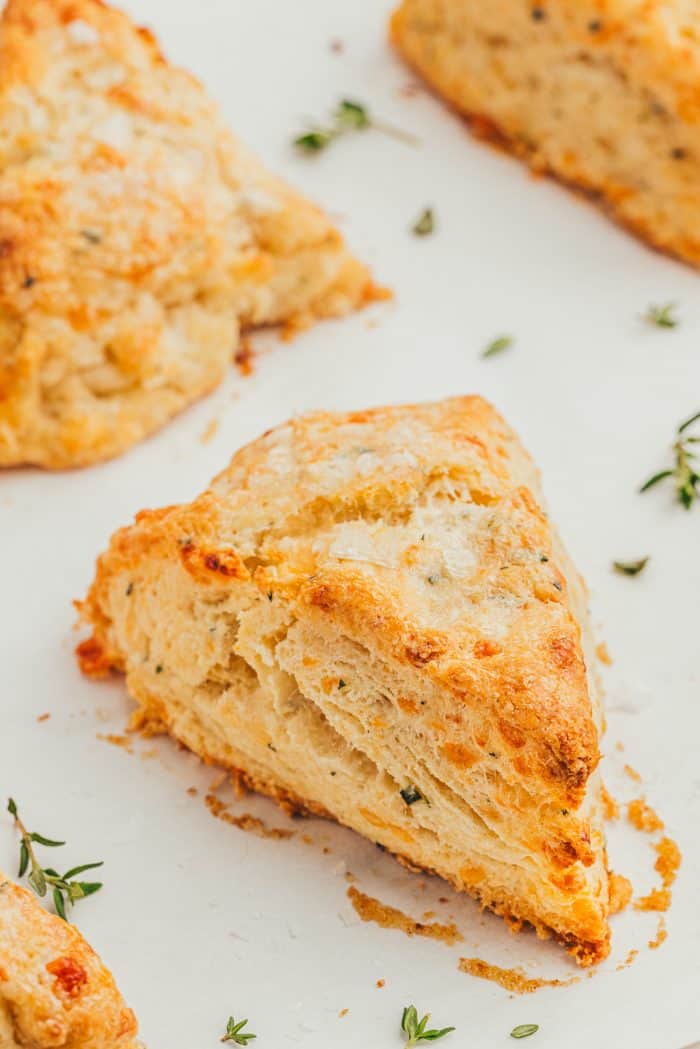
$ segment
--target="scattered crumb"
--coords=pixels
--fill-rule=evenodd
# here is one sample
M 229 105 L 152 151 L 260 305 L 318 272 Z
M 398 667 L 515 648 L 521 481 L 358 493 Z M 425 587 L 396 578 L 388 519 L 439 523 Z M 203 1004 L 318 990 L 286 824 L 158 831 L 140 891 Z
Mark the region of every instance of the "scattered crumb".
M 345 50 L 345 44 L 341 39 L 337 38 L 332 38 L 329 43 L 329 49 L 332 53 L 337 54 L 342 54 Z
M 326 855 L 330 854 L 331 850 L 328 846 L 324 846 L 322 850 L 323 854 Z
M 362 921 L 376 923 L 382 927 L 398 929 L 409 936 L 416 935 L 428 937 L 439 940 L 451 945 L 463 939 L 455 924 L 442 924 L 438 923 L 426 924 L 417 921 L 396 908 L 391 907 L 351 886 L 346 892 L 356 912 Z
M 408 82 L 399 87 L 399 94 L 405 98 L 411 98 L 415 97 L 421 93 L 421 86 L 415 82 Z
M 642 780 L 641 774 L 629 764 L 625 764 L 623 768 L 627 776 L 636 782 L 641 782 Z
M 606 642 L 600 642 L 596 647 L 595 651 L 598 659 L 601 663 L 607 666 L 613 666 L 613 661 L 608 649 Z
M 438 902 L 442 904 L 447 904 L 449 901 L 447 897 L 439 897 Z
M 152 738 L 156 736 L 167 734 L 167 728 L 163 721 L 152 712 L 143 707 L 139 707 L 130 715 L 127 727 L 127 732 L 138 734 L 143 738 Z
M 568 986 L 578 981 L 580 977 L 576 976 L 563 980 L 551 980 L 536 978 L 530 978 L 521 968 L 511 969 L 506 969 L 490 964 L 479 958 L 460 958 L 458 966 L 459 970 L 474 976 L 495 982 L 507 990 L 520 994 L 533 992 L 543 987 L 561 987 Z
M 631 949 L 628 953 L 624 961 L 616 966 L 616 971 L 621 971 L 629 967 L 635 960 L 639 953 L 638 949 Z
M 234 355 L 234 361 L 240 374 L 245 377 L 252 375 L 254 371 L 254 355 L 250 339 L 243 334 L 240 339 L 240 343 Z
M 657 859 L 655 863 L 655 869 L 661 876 L 664 887 L 669 888 L 675 880 L 681 864 L 681 853 L 679 848 L 675 841 L 665 836 L 654 846 L 657 853 Z
M 611 872 L 609 878 L 609 908 L 610 914 L 615 914 L 620 912 L 626 908 L 630 901 L 632 896 L 633 890 L 631 882 L 625 876 Z
M 432 919 L 437 915 L 433 910 L 428 910 L 423 913 L 422 918 L 423 921 L 428 921 Z
M 635 900 L 634 905 L 636 910 L 648 912 L 665 912 L 669 909 L 671 901 L 671 894 L 669 890 L 665 888 L 658 888 L 653 890 L 645 896 Z
M 314 840 L 311 836 L 307 834 L 303 834 L 301 837 L 302 842 L 307 845 L 313 845 L 315 844 Z
M 348 1014 L 349 1010 L 348 1008 L 345 1008 L 339 1011 L 339 1018 L 343 1018 Z
M 207 425 L 200 438 L 201 442 L 205 444 L 212 440 L 218 431 L 220 423 L 219 418 L 212 418 Z
M 659 919 L 656 936 L 653 940 L 648 941 L 648 947 L 651 949 L 657 949 L 666 941 L 668 934 L 665 924 L 665 920 L 663 914 Z
M 197 797 L 199 792 L 197 788 L 194 786 L 192 786 L 187 789 L 187 794 L 191 797 Z
M 47 712 L 38 716 L 36 720 L 40 723 L 44 722 L 51 718 L 51 714 Z
M 385 981 L 382 977 L 382 979 L 378 979 L 376 982 L 376 987 L 379 988 L 383 988 L 385 985 Z
M 97 733 L 97 738 L 102 741 L 106 742 L 126 750 L 129 755 L 133 753 L 131 742 L 127 736 L 115 734 L 105 734 Z
M 236 816 L 228 811 L 227 805 L 211 793 L 206 795 L 205 800 L 206 807 L 214 817 L 238 828 L 252 833 L 260 837 L 272 839 L 288 839 L 294 836 L 295 832 L 285 828 L 268 827 L 262 820 L 250 814 L 246 813 Z
M 352 872 L 347 870 L 344 875 L 346 882 L 350 883 L 354 883 L 357 881 L 357 877 Z
M 619 818 L 619 805 L 603 785 L 601 789 L 601 800 L 603 808 L 603 814 L 605 819 L 609 821 L 615 820 Z
M 623 752 L 624 750 L 624 745 L 621 741 L 617 741 L 615 744 L 615 749 L 619 752 Z
M 627 816 L 630 823 L 638 830 L 651 833 L 658 830 L 663 830 L 664 824 L 653 809 L 642 799 L 636 799 L 629 802 L 627 808 Z
M 209 786 L 209 793 L 214 793 L 227 783 L 229 777 L 227 772 L 220 771 L 211 782 Z

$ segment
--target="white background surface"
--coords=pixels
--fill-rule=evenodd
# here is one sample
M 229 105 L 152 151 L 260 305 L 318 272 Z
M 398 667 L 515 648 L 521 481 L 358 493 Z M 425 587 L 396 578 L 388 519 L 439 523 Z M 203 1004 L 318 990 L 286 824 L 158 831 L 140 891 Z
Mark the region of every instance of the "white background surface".
M 3 682 L 0 730 L 0 795 L 14 794 L 32 829 L 68 839 L 64 864 L 103 858 L 105 889 L 75 911 L 79 925 L 107 961 L 139 1016 L 148 1049 L 213 1049 L 229 1015 L 248 1016 L 259 1047 L 399 1047 L 400 1008 L 409 1002 L 458 1030 L 440 1045 L 482 1049 L 508 1045 L 514 1024 L 540 1023 L 531 1049 L 676 1049 L 700 1036 L 698 871 L 700 826 L 698 619 L 700 505 L 686 514 L 663 488 L 641 497 L 635 489 L 648 474 L 665 466 L 675 425 L 700 407 L 700 299 L 696 274 L 645 249 L 580 200 L 470 139 L 460 122 L 425 92 L 402 98 L 401 88 L 413 80 L 384 43 L 388 3 L 243 0 L 143 0 L 129 9 L 157 31 L 169 55 L 199 74 L 222 104 L 233 127 L 269 164 L 327 207 L 380 280 L 394 287 L 397 299 L 345 321 L 320 325 L 288 346 L 265 334 L 253 378 L 231 375 L 224 388 L 128 455 L 103 467 L 58 475 L 12 470 L 0 478 Z M 512 939 L 501 924 L 436 881 L 408 873 L 352 834 L 316 821 L 303 825 L 292 842 L 261 840 L 214 820 L 186 788 L 208 786 L 214 774 L 166 742 L 134 743 L 134 756 L 97 739 L 97 733 L 122 730 L 130 707 L 121 683 L 89 684 L 74 667 L 71 599 L 83 594 L 108 535 L 140 508 L 192 498 L 241 444 L 295 412 L 317 407 L 345 409 L 473 391 L 489 396 L 519 431 L 541 466 L 553 515 L 591 587 L 594 618 L 616 661 L 605 676 L 609 699 L 606 776 L 614 793 L 631 798 L 641 790 L 620 772 L 624 760 L 642 771 L 645 791 L 685 853 L 663 948 L 649 952 L 656 918 L 632 913 L 615 918 L 612 958 L 589 980 L 522 999 L 456 971 L 460 954 L 523 967 L 532 975 L 567 976 L 574 970 L 562 952 L 527 935 Z M 307 115 L 320 117 L 346 94 L 421 138 L 413 149 L 371 132 L 349 138 L 315 159 L 296 157 L 288 143 Z M 454 948 L 359 923 L 346 898 L 345 866 L 359 878 L 359 887 L 418 916 L 427 908 L 455 916 L 466 941 Z M 643 893 L 655 882 L 649 840 L 613 827 L 611 860 Z M 639 319 L 649 303 L 677 300 L 682 323 L 675 332 L 650 328 Z M 645 575 L 632 580 L 612 575 L 610 561 L 653 555 Z M 0 822 L 0 865 L 14 871 L 18 846 L 7 817 Z M 510 352 L 487 362 L 478 357 L 483 344 L 505 331 L 518 340 Z M 436 209 L 436 235 L 415 239 L 408 229 L 426 204 Z M 246 799 L 236 805 L 282 827 L 286 819 L 267 801 Z M 643 949 L 631 969 L 614 971 L 631 946 Z M 199 439 L 213 417 L 221 424 L 207 445 Z M 333 37 L 345 43 L 340 56 L 328 48 Z

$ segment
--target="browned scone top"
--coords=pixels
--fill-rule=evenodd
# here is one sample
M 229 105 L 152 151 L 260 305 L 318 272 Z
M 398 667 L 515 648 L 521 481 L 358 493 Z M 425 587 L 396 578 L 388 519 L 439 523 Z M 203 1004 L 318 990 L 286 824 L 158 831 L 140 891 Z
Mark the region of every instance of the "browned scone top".
M 135 524 L 116 533 L 81 612 L 95 634 L 81 649 L 83 668 L 97 674 L 112 666 L 126 671 L 130 690 L 149 713 L 200 754 L 246 773 L 261 789 L 310 802 L 418 865 L 437 871 L 502 913 L 557 933 L 586 963 L 607 953 L 607 883 L 598 784 L 600 713 L 594 679 L 586 671 L 591 649 L 584 588 L 540 505 L 538 474 L 516 437 L 490 405 L 476 396 L 340 415 L 320 412 L 289 421 L 241 450 L 203 495 L 188 505 L 140 513 Z M 428 803 L 407 803 L 400 792 L 409 783 Z
M 75 927 L 44 910 L 32 894 L 13 883 L 0 870 L 0 1049 L 137 1049 L 137 1024 L 133 1013 L 126 1005 L 111 975 Z
M 700 266 L 700 23 L 699 6 L 679 0 L 453 0 L 403 0 L 391 21 L 391 39 L 409 63 L 468 119 L 475 133 L 515 150 L 537 171 L 552 173 L 569 184 L 597 194 L 613 215 L 652 245 Z
M 0 21 L 0 466 L 27 462 L 55 468 L 85 464 L 115 455 L 162 425 L 181 408 L 219 384 L 231 361 L 240 327 L 283 322 L 301 326 L 315 318 L 346 313 L 373 295 L 368 271 L 349 255 L 338 232 L 319 210 L 265 170 L 229 132 L 216 106 L 191 74 L 167 64 L 151 34 L 99 0 L 10 0 Z

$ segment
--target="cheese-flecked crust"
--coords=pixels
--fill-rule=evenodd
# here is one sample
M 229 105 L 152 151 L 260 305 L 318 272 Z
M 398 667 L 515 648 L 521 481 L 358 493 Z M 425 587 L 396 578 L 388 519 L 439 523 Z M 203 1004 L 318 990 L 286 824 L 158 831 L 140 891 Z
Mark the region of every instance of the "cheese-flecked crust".
M 406 60 L 468 118 L 475 133 L 514 150 L 539 172 L 549 172 L 569 184 L 595 193 L 618 220 L 654 246 L 700 266 L 700 97 L 700 8 L 684 0 L 491 0 L 403 0 L 391 23 L 391 38 Z
M 137 1049 L 137 1024 L 133 1013 L 126 1005 L 110 973 L 74 926 L 47 912 L 31 893 L 13 883 L 0 870 L 0 1049 Z
M 513 921 L 529 921 L 545 936 L 552 931 L 586 964 L 608 953 L 608 890 L 598 774 L 601 715 L 595 681 L 587 671 L 592 652 L 584 587 L 541 508 L 537 471 L 515 436 L 489 404 L 474 396 L 339 415 L 323 412 L 292 420 L 243 448 L 204 494 L 188 505 L 143 512 L 113 536 L 81 613 L 95 632 L 78 650 L 86 673 L 125 670 L 129 689 L 145 711 L 201 756 L 242 772 L 254 786 L 284 801 L 331 815 L 418 866 L 435 871 Z M 426 799 L 407 804 L 400 791 L 409 785 Z
M 343 314 L 372 297 L 368 271 L 348 253 L 338 232 L 319 210 L 265 170 L 228 131 L 217 109 L 193 76 L 166 63 L 152 35 L 98 0 L 9 0 L 0 25 L 0 466 L 27 463 L 56 468 L 86 464 L 118 454 L 166 422 L 175 413 L 219 384 L 231 362 L 240 328 L 281 322 L 300 327 L 318 317 Z

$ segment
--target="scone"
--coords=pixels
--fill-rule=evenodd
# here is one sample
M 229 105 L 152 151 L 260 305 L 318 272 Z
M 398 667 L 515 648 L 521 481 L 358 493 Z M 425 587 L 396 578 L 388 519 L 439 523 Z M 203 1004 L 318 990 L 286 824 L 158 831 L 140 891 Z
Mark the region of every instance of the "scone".
M 137 1049 L 135 1017 L 122 998 L 111 975 L 75 927 L 44 910 L 31 893 L 13 883 L 0 871 L 0 1049 Z
M 700 7 L 677 0 L 667 3 L 628 0 L 403 0 L 391 23 L 392 40 L 409 63 L 469 119 L 475 132 L 512 148 L 539 171 L 548 171 L 566 182 L 597 194 L 614 216 L 654 246 L 700 266 L 700 19 Z
M 300 809 L 333 817 L 419 867 L 436 872 L 515 924 L 527 920 L 543 935 L 555 934 L 585 966 L 608 952 L 608 886 L 598 773 L 601 712 L 591 665 L 591 642 L 584 586 L 541 507 L 538 473 L 516 437 L 491 406 L 476 396 L 346 414 L 317 413 L 291 420 L 240 450 L 207 491 L 191 504 L 141 512 L 133 525 L 119 530 L 97 564 L 96 578 L 80 611 L 95 633 L 78 648 L 83 669 L 91 675 L 119 669 L 144 713 L 200 756 L 241 773 L 250 786 Z
M 302 326 L 314 318 L 344 314 L 373 295 L 368 271 L 349 254 L 339 233 L 318 209 L 268 173 L 228 131 L 217 108 L 193 76 L 166 63 L 152 35 L 98 0 L 10 0 L 0 24 L 0 466 L 27 463 L 56 468 L 86 464 L 121 453 L 220 382 L 234 354 L 239 328 L 280 323 Z

